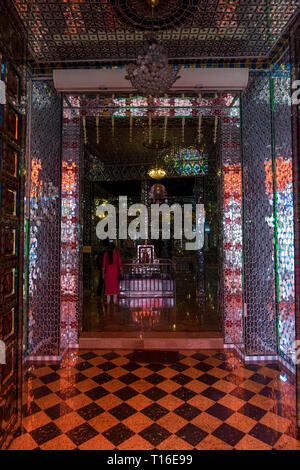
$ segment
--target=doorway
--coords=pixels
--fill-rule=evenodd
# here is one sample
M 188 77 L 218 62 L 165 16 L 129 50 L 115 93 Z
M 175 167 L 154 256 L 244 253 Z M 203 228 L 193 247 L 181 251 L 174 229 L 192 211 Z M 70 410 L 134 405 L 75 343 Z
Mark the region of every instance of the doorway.
M 94 189 L 98 187 L 111 198 L 117 197 L 111 189 L 115 183 L 119 190 L 126 181 L 136 188 L 135 199 L 140 192 L 139 200 L 149 204 L 151 184 L 148 175 L 149 167 L 157 162 L 168 166 L 163 184 L 168 194 L 163 198 L 193 197 L 194 201 L 206 197 L 206 217 L 211 219 L 205 227 L 206 261 L 204 257 L 205 276 L 199 277 L 199 271 L 187 268 L 189 276 L 195 272 L 206 288 L 198 290 L 202 295 L 192 295 L 183 301 L 178 293 L 178 305 L 189 304 L 184 313 L 193 318 L 194 312 L 191 299 L 205 306 L 204 313 L 210 311 L 207 307 L 209 301 L 217 315 L 217 322 L 204 321 L 198 332 L 188 326 L 189 322 L 180 321 L 182 331 L 177 331 L 178 316 L 176 311 L 175 321 L 164 322 L 164 328 L 155 333 L 162 336 L 182 334 L 188 336 L 213 333 L 221 338 L 221 328 L 226 343 L 241 342 L 243 335 L 242 256 L 242 231 L 241 202 L 242 188 L 240 142 L 239 96 L 232 94 L 216 94 L 208 93 L 204 96 L 180 97 L 149 99 L 137 97 L 109 97 L 70 95 L 64 97 L 62 180 L 62 207 L 72 207 L 62 219 L 62 236 L 66 241 L 62 246 L 61 269 L 62 302 L 61 309 L 61 338 L 69 337 L 69 342 L 75 342 L 80 331 L 80 340 L 90 335 L 88 322 L 83 318 L 86 291 L 95 292 L 95 274 L 91 261 L 94 255 L 91 239 L 92 219 L 86 220 L 92 206 L 95 211 Z M 189 174 L 192 167 L 188 161 L 192 146 L 202 154 L 202 145 L 208 159 L 207 171 L 202 174 Z M 180 159 L 170 166 L 169 154 L 160 141 L 172 148 L 174 141 L 179 152 L 171 151 L 172 158 L 178 154 Z M 189 187 L 189 192 L 180 195 L 178 188 L 183 188 L 186 183 Z M 91 334 L 107 338 L 107 331 L 96 331 Z M 213 152 L 203 144 L 207 140 L 215 147 Z M 175 278 L 178 274 L 181 259 L 176 260 Z M 132 331 L 129 335 L 147 334 L 143 331 Z M 127 158 L 122 160 L 122 156 L 128 147 Z M 177 192 L 172 193 L 177 178 Z M 128 306 L 123 303 L 122 308 L 128 313 Z M 71 271 L 75 282 L 69 282 Z M 77 271 L 79 275 L 77 284 L 74 275 Z M 200 256 L 198 260 L 199 265 L 204 264 Z M 78 260 L 77 254 L 79 247 L 81 255 Z M 97 144 L 101 149 L 100 155 L 97 150 Z M 80 220 L 79 231 L 76 220 Z M 170 325 L 177 327 L 170 330 Z
M 152 118 L 152 136 L 153 146 L 149 146 L 149 123 L 147 117 L 135 121 L 133 127 L 130 118 L 122 117 L 113 122 L 109 116 L 98 121 L 93 117 L 87 118 L 85 124 L 84 155 L 84 183 L 82 187 L 83 213 L 83 244 L 82 267 L 83 285 L 82 332 L 84 336 L 100 333 L 151 335 L 166 333 L 221 334 L 221 319 L 219 301 L 219 273 L 221 269 L 220 242 L 220 143 L 214 117 L 202 117 L 200 130 L 198 119 L 193 117 L 185 118 L 183 135 L 182 119 L 177 117 L 168 120 L 166 144 L 164 149 L 164 117 Z M 171 232 L 170 240 L 136 239 L 118 240 L 117 244 L 123 263 L 125 279 L 120 281 L 120 296 L 116 305 L 107 304 L 101 273 L 101 259 L 107 247 L 107 240 L 99 240 L 96 234 L 96 228 L 100 218 L 97 214 L 98 208 L 107 204 L 118 207 L 119 196 L 127 196 L 128 206 L 147 201 L 151 204 L 151 186 L 156 183 L 147 174 L 154 164 L 166 170 L 166 175 L 162 182 L 166 190 L 166 196 L 160 203 L 178 204 L 183 208 L 185 204 L 195 205 L 200 202 L 205 208 L 204 243 L 200 250 L 186 250 L 184 240 L 176 240 Z M 170 283 L 161 285 L 155 267 L 150 264 L 139 269 L 139 286 L 134 288 L 133 280 L 130 288 L 128 278 L 138 258 L 139 246 L 146 244 L 154 247 L 155 262 L 160 262 L 160 271 L 170 278 Z M 205 155 L 205 167 L 201 168 L 198 163 L 199 155 Z M 152 275 L 145 271 L 155 269 Z M 153 290 L 148 288 L 153 280 Z M 122 171 L 114 171 L 116 167 Z

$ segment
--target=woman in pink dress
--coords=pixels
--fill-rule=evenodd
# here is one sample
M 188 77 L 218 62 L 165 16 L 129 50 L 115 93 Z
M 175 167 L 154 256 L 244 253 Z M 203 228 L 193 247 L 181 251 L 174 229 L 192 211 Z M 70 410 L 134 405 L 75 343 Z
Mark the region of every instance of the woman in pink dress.
M 103 258 L 103 277 L 105 281 L 105 294 L 107 297 L 107 303 L 109 304 L 111 299 L 111 295 L 113 295 L 113 300 L 116 305 L 119 292 L 119 275 L 122 270 L 122 262 L 119 254 L 116 250 L 113 242 L 110 242 L 108 249 Z

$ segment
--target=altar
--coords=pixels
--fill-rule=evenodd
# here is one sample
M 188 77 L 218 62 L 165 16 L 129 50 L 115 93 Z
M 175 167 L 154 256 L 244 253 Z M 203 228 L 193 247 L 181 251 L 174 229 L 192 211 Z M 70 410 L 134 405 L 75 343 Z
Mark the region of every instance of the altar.
M 129 298 L 146 297 L 173 297 L 175 294 L 175 267 L 171 260 L 161 259 L 155 257 L 154 245 L 139 245 L 137 248 L 137 257 L 130 263 L 123 263 L 123 274 L 120 283 L 120 296 Z

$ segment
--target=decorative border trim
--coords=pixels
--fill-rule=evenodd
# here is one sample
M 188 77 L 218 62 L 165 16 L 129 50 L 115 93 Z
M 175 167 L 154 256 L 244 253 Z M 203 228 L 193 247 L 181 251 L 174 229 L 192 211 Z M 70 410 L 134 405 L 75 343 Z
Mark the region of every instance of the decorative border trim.
M 46 355 L 38 356 L 30 355 L 26 357 L 25 356 L 24 362 L 44 362 L 59 362 L 62 360 L 69 350 L 76 349 L 80 348 L 78 343 L 74 344 L 70 344 L 62 353 L 61 355 L 54 356 Z
M 206 61 L 202 61 L 191 63 L 172 64 L 173 68 L 177 69 L 188 68 L 247 68 L 254 70 L 270 69 L 272 64 L 267 60 L 246 58 L 241 60 L 234 60 Z M 127 64 L 120 64 L 116 65 L 106 64 L 101 64 L 94 62 L 79 63 L 73 62 L 59 63 L 38 64 L 30 64 L 30 72 L 34 75 L 47 74 L 51 74 L 54 69 L 97 69 L 108 70 L 121 69 L 125 68 Z
M 48 355 L 40 356 L 28 355 L 24 360 L 24 362 L 29 362 L 33 361 L 38 362 L 43 362 L 48 361 L 53 362 L 57 362 L 61 361 L 62 357 L 61 355 L 56 356 L 52 356 Z

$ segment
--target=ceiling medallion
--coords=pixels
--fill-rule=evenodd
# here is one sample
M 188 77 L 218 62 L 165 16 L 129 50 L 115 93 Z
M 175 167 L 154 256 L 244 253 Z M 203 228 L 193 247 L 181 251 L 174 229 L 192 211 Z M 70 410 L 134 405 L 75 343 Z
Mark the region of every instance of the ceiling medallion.
M 169 91 L 169 90 L 178 78 L 178 69 L 175 69 L 169 66 L 168 61 L 168 57 L 160 43 L 156 39 L 152 39 L 149 48 L 144 56 L 138 56 L 136 64 L 129 64 L 127 67 L 127 74 L 125 78 L 129 80 L 135 90 L 143 96 L 161 96 Z
M 113 9 L 119 21 L 121 21 L 125 24 L 144 31 L 159 31 L 173 29 L 187 22 L 194 13 L 200 0 L 114 0 L 110 0 Z M 153 8 L 155 8 L 155 17 L 153 18 Z

